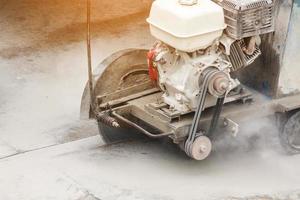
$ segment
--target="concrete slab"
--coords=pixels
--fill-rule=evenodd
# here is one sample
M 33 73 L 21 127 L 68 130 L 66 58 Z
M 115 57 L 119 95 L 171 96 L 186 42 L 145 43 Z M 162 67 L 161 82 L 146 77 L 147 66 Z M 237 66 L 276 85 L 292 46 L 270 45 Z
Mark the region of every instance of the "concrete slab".
M 5 142 L 0 140 L 0 158 L 7 157 L 5 156 L 17 154 L 19 152 L 16 149 L 9 145 Z
M 167 199 L 254 199 L 299 199 L 300 173 L 298 166 L 300 156 L 290 157 L 269 151 L 238 151 L 234 153 L 226 152 L 217 152 L 205 162 L 199 162 L 188 159 L 181 151 L 174 146 L 164 141 L 138 141 L 108 146 L 100 146 L 99 136 L 89 138 L 40 150 L 26 153 L 0 160 L 0 198 L 8 200 L 21 199 L 84 199 L 88 197 L 106 200 Z

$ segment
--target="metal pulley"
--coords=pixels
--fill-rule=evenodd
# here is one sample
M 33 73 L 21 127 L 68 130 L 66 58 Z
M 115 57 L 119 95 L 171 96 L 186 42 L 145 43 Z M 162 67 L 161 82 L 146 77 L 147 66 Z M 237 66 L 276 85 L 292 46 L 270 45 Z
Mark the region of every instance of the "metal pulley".
M 190 155 L 193 159 L 198 160 L 203 160 L 208 157 L 211 152 L 212 148 L 212 144 L 210 139 L 206 136 L 202 135 L 198 137 L 194 140 L 194 141 L 191 147 Z
M 214 75 L 209 81 L 208 86 L 208 92 L 212 95 L 218 98 L 225 95 L 225 93 L 229 90 L 230 84 L 230 80 L 228 76 L 228 75 L 221 71 L 220 71 Z

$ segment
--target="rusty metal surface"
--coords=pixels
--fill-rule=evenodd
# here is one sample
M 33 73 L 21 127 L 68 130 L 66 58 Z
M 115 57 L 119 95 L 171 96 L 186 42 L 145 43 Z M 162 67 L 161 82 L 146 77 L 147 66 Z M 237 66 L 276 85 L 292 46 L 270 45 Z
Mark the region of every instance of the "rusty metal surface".
M 155 134 L 148 131 L 143 127 L 139 125 L 136 123 L 135 123 L 119 114 L 117 112 L 113 111 L 112 114 L 112 116 L 117 117 L 115 118 L 121 121 L 138 130 L 142 133 L 149 137 L 154 138 L 160 138 L 172 135 L 175 134 L 171 131 L 172 132 L 162 133 Z
M 290 96 L 280 99 L 275 103 L 277 104 L 276 111 L 279 112 L 287 112 L 298 109 L 300 108 L 300 95 L 293 95 L 295 96 Z
M 144 82 L 140 84 L 136 84 L 132 86 L 125 88 L 121 88 L 115 91 L 113 91 L 109 93 L 99 94 L 96 98 L 99 105 L 104 102 L 104 103 L 119 99 L 120 98 L 121 98 L 128 94 L 135 94 L 142 90 L 142 91 L 147 90 L 147 88 L 151 87 L 152 85 L 151 80 Z
M 112 107 L 120 105 L 129 101 L 151 94 L 159 92 L 159 89 L 157 88 L 152 88 L 150 89 L 144 88 L 144 85 L 139 85 L 133 89 L 136 89 L 145 90 L 141 92 L 137 92 L 130 89 L 131 90 L 126 90 L 121 93 L 124 96 L 116 97 L 116 98 L 101 104 L 103 96 L 98 97 L 98 104 L 100 109 L 104 109 L 108 107 L 106 106 Z M 120 94 L 118 91 L 112 94 L 111 95 L 111 96 L 115 95 L 119 95 Z M 141 87 L 138 87 L 139 86 Z

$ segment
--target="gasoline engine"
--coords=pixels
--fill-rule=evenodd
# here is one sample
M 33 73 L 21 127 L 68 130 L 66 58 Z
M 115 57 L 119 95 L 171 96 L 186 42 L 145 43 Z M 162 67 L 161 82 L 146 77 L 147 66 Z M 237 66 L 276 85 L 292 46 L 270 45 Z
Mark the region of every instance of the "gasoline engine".
M 274 4 L 273 0 L 156 0 L 152 6 L 149 18 L 147 20 L 150 25 L 151 34 L 158 40 L 148 54 L 149 75 L 152 80 L 157 82 L 163 93 L 162 98 L 163 102 L 169 106 L 169 109 L 177 111 L 182 115 L 195 111 L 194 118 L 188 133 L 188 137 L 182 146 L 187 155 L 197 160 L 201 160 L 207 157 L 211 150 L 211 143 L 208 137 L 213 135 L 222 107 L 225 102 L 225 97 L 230 96 L 230 92 L 235 88 L 239 87 L 240 83 L 238 79 L 232 77 L 232 73 L 253 63 L 262 52 L 259 48 L 261 41 L 260 35 L 272 32 L 274 31 Z M 199 123 L 202 111 L 206 108 L 214 105 L 215 110 L 208 133 L 199 132 Z
M 274 2 L 270 0 L 157 0 L 153 4 L 149 18 L 147 20 L 150 25 L 151 34 L 158 40 L 148 54 L 149 73 L 152 80 L 156 81 L 164 93 L 162 97 L 163 101 L 170 106 L 170 108 L 178 111 L 182 114 L 197 110 L 202 111 L 206 106 L 205 101 L 215 101 L 219 98 L 223 98 L 233 89 L 240 85 L 239 80 L 232 78 L 231 73 L 247 66 L 251 64 L 261 53 L 259 48 L 260 44 L 260 35 L 274 31 Z

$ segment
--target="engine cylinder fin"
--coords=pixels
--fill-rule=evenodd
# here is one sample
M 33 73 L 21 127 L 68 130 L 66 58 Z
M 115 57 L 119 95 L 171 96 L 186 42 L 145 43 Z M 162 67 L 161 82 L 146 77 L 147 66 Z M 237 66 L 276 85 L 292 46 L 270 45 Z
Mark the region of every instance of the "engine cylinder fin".
M 229 59 L 232 64 L 234 71 L 236 71 L 249 65 L 253 63 L 257 57 L 261 55 L 261 50 L 256 46 L 252 55 L 248 55 L 244 53 L 242 49 L 246 46 L 244 40 L 238 40 L 232 44 L 230 51 Z
M 216 0 L 212 0 L 224 8 L 225 22 L 228 25 L 226 29 L 227 34 L 233 38 L 238 40 L 246 37 L 273 32 L 275 28 L 275 5 L 274 0 Z

